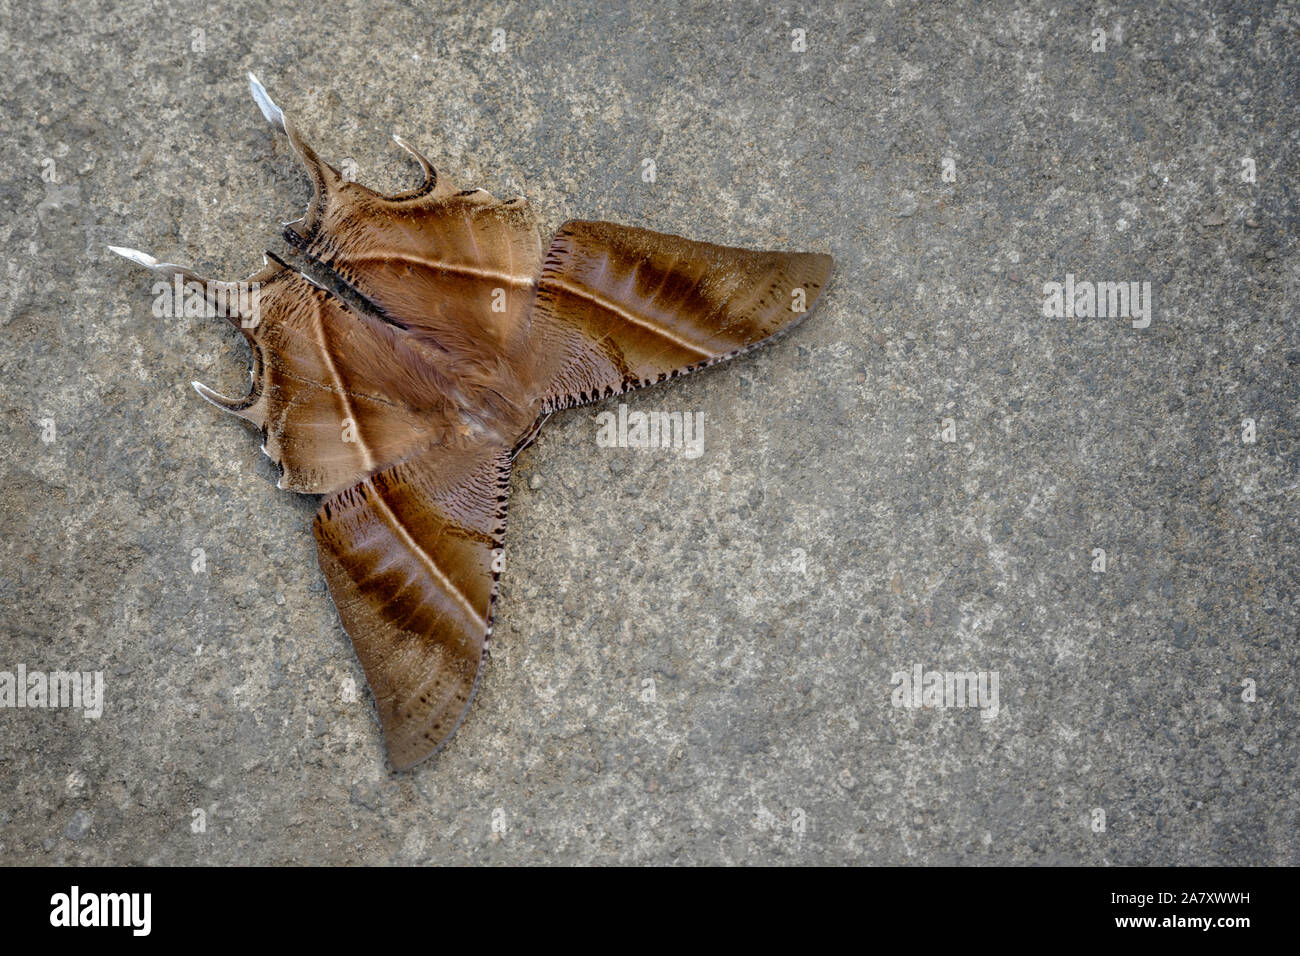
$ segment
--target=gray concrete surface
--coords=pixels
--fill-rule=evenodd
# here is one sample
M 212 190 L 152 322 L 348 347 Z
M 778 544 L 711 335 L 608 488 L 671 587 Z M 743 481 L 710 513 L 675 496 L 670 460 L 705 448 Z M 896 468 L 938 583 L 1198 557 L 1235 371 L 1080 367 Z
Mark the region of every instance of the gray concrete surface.
M 1297 5 L 1262 3 L 806 4 L 362 4 L 320 19 L 304 4 L 49 1 L 0 4 L 4 283 L 0 311 L 0 669 L 103 671 L 103 717 L 66 709 L 0 709 L 0 863 L 1297 863 L 1297 374 Z M 331 161 L 354 160 L 360 181 L 394 190 L 416 173 L 388 136 L 399 131 L 462 183 L 529 194 L 551 230 L 567 217 L 603 218 L 737 245 L 833 251 L 838 270 L 819 310 L 795 333 L 758 355 L 630 398 L 633 409 L 704 412 L 704 455 L 597 448 L 595 408 L 560 414 L 518 463 L 494 650 L 469 719 L 439 759 L 403 776 L 387 771 L 372 702 L 317 568 L 309 524 L 316 502 L 280 491 L 251 431 L 197 399 L 191 378 L 236 395 L 246 386 L 248 350 L 223 322 L 153 317 L 149 276 L 106 253 L 105 243 L 132 245 L 228 279 L 250 274 L 310 197 L 308 185 L 255 109 L 243 78 L 253 69 Z M 1044 283 L 1081 279 L 1152 283 L 1153 320 L 1043 317 Z M 893 707 L 893 672 L 998 671 L 1001 711 Z

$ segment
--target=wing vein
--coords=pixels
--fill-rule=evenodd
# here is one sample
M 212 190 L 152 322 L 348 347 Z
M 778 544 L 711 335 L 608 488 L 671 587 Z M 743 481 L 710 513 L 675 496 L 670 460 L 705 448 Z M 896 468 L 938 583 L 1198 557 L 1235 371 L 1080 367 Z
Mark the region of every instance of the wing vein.
M 463 593 L 442 570 L 423 547 L 413 538 L 381 496 L 377 487 L 371 483 L 373 501 L 386 521 L 406 546 L 424 565 L 428 571 L 459 604 L 468 614 L 474 629 L 485 626 L 484 620 Z
M 613 313 L 630 322 L 675 343 L 679 346 L 707 358 L 713 357 L 715 353 L 668 331 L 663 326 L 635 314 L 587 287 L 573 283 L 557 275 L 549 275 L 544 278 L 543 282 L 561 289 L 570 294 L 588 301 L 600 308 Z
M 435 270 L 463 274 L 487 279 L 521 287 L 528 287 L 533 283 L 533 277 L 517 275 L 509 272 L 427 257 L 418 256 L 410 253 L 390 250 L 382 250 L 355 257 L 355 263 L 394 260 L 417 264 Z
M 323 316 L 320 307 L 319 301 L 313 298 L 313 312 L 316 322 L 315 330 L 318 344 L 324 361 L 338 391 L 339 397 L 344 413 L 344 418 L 352 421 L 357 445 L 361 451 L 366 470 L 371 472 L 375 467 L 375 461 L 361 434 L 360 426 L 350 400 L 350 394 L 344 386 L 330 351 L 325 333 Z

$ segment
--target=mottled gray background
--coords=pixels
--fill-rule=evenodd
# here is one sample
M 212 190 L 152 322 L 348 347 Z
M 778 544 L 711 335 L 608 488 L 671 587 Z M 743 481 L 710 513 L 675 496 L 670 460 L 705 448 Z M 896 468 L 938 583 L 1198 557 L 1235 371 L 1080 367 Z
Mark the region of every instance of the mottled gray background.
M 107 704 L 98 722 L 67 711 L 0 710 L 0 862 L 1300 863 L 1296 725 L 1297 535 L 1297 5 L 1264 3 L 806 4 L 344 4 L 328 19 L 297 3 L 0 2 L 4 283 L 0 303 L 1 668 L 104 670 Z M 597 448 L 594 408 L 559 414 L 517 467 L 494 649 L 469 718 L 441 757 L 404 776 L 388 771 L 371 699 L 318 571 L 309 525 L 316 501 L 281 491 L 252 431 L 197 398 L 191 378 L 236 395 L 246 387 L 248 350 L 224 322 L 153 317 L 149 275 L 106 253 L 104 243 L 132 245 L 227 279 L 249 275 L 310 197 L 308 185 L 247 95 L 252 68 L 328 159 L 355 161 L 361 182 L 396 190 L 417 173 L 388 137 L 399 130 L 461 183 L 530 194 L 548 230 L 570 217 L 603 218 L 737 245 L 833 251 L 837 271 L 809 322 L 761 354 L 630 398 L 633 409 L 705 412 L 705 455 Z M 894 709 L 890 675 L 913 666 L 1000 672 L 1002 713 Z M 1145 331 L 1121 319 L 1044 319 L 1042 285 L 1065 277 L 1153 283 L 1156 313 Z M 939 440 L 940 419 L 954 419 L 957 442 Z M 1110 555 L 1106 573 L 1089 570 L 1097 547 Z

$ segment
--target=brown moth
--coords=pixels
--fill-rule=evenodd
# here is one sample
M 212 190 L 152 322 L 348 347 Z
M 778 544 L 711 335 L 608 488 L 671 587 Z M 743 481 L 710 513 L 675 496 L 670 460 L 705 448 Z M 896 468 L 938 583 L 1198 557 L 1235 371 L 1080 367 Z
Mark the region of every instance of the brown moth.
M 320 566 L 373 693 L 393 766 L 403 771 L 436 753 L 467 713 L 492 629 L 512 460 L 551 413 L 624 393 L 725 361 L 763 343 L 804 318 L 828 280 L 833 260 L 821 254 L 748 251 L 605 222 L 569 221 L 543 249 L 535 216 L 523 197 L 500 201 L 482 189 L 459 190 L 412 147 L 394 137 L 424 169 L 423 185 L 387 198 L 346 179 L 318 157 L 250 73 L 252 93 L 267 120 L 285 134 L 316 189 L 305 217 L 286 227 L 285 240 L 335 282 L 326 289 L 269 252 L 267 266 L 245 281 L 259 290 L 255 317 L 226 310 L 253 350 L 252 389 L 244 399 L 228 399 L 195 382 L 199 395 L 261 429 L 264 452 L 281 467 L 280 488 L 325 496 L 314 523 Z M 210 282 L 132 249 L 110 248 L 183 286 L 197 282 L 207 303 L 237 301 L 233 283 Z

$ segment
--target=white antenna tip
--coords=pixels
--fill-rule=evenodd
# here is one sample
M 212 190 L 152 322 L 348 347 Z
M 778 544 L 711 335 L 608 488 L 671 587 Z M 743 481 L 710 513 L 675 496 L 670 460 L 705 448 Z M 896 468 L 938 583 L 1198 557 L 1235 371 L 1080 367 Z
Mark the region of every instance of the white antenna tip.
M 158 264 L 155 258 L 143 252 L 131 248 L 108 245 L 107 248 L 111 251 L 141 266 L 152 269 Z
M 250 70 L 248 74 L 251 94 L 267 121 L 284 128 L 283 112 L 272 100 L 264 86 Z

